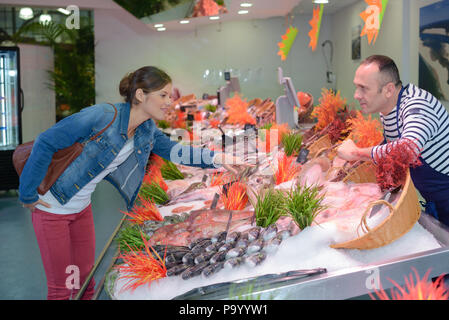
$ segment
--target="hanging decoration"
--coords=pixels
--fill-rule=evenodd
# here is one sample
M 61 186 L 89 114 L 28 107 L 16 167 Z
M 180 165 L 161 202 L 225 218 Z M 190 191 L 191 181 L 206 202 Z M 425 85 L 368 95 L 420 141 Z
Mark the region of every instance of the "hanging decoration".
M 279 42 L 278 45 L 280 49 L 278 53 L 279 57 L 280 55 L 282 61 L 286 60 L 286 59 L 298 33 L 298 29 L 295 27 L 290 26 L 287 30 L 285 34 L 281 36 L 283 42 Z
M 223 4 L 218 4 L 218 2 L 213 0 L 197 0 L 195 5 L 193 9 L 192 17 L 214 16 L 216 15 L 223 14 L 228 12 L 226 7 L 223 2 Z
M 363 19 L 365 23 L 364 27 L 361 32 L 361 38 L 365 35 L 367 36 L 369 44 L 374 44 L 376 41 L 384 15 L 388 1 L 389 0 L 365 0 L 368 6 L 360 15 L 362 19 Z
M 315 51 L 318 41 L 320 30 L 321 23 L 322 19 L 323 9 L 323 4 L 319 4 L 321 5 L 316 7 L 313 10 L 313 17 L 309 22 L 309 23 L 312 28 L 309 32 L 308 34 L 310 38 L 309 47 L 311 47 L 313 52 L 314 51 Z

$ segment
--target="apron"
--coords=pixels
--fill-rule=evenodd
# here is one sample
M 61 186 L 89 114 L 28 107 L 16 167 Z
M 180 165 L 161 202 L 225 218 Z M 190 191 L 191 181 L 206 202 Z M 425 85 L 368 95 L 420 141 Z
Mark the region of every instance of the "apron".
M 422 196 L 426 201 L 425 203 L 421 202 L 421 205 L 425 208 L 425 212 L 433 216 L 441 222 L 448 226 L 449 226 L 449 176 L 441 173 L 429 166 L 420 155 L 419 159 L 423 164 L 414 168 L 410 166 L 410 172 L 413 183 Z M 403 86 L 397 99 L 396 116 L 397 129 L 400 139 L 402 134 L 399 131 L 398 123 L 399 109 L 403 92 L 405 88 Z

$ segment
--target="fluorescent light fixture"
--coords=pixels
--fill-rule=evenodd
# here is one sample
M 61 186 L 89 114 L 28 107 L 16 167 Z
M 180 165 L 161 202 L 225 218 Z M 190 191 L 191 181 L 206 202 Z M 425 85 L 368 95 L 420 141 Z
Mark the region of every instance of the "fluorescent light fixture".
M 330 1 L 326 0 L 314 0 L 313 2 L 317 4 L 326 4 Z
M 47 24 L 47 23 L 51 22 L 52 19 L 50 15 L 48 14 L 41 14 L 39 18 L 39 22 L 43 24 Z
M 157 31 L 164 31 L 167 29 L 164 27 L 161 27 L 157 28 Z
M 210 16 L 209 19 L 212 20 L 217 20 L 221 18 L 218 16 Z
M 239 13 L 238 14 L 244 15 L 242 14 L 247 14 L 250 12 L 247 10 L 241 10 L 237 12 Z
M 178 23 L 183 24 L 187 24 L 191 22 L 188 20 L 182 20 Z
M 19 18 L 23 19 L 24 20 L 28 20 L 33 18 L 34 16 L 33 11 L 32 9 L 28 7 L 23 7 L 25 8 L 21 8 L 19 12 Z
M 164 26 L 163 24 L 155 24 L 154 27 L 156 28 L 160 28 Z
M 70 14 L 70 11 L 63 8 L 59 8 L 56 10 L 63 14 L 68 15 Z
M 241 3 L 240 6 L 243 7 L 247 8 L 252 7 L 253 4 L 252 3 L 244 2 L 245 3 Z
M 15 77 L 17 74 L 17 70 L 10 70 L 9 69 L 8 74 L 10 77 Z

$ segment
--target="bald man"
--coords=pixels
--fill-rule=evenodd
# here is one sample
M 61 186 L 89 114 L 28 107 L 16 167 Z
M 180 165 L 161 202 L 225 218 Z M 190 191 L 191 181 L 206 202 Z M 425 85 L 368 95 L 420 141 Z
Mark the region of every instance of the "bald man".
M 368 148 L 358 148 L 352 140 L 345 141 L 337 150 L 339 156 L 347 161 L 362 160 L 370 160 L 374 161 L 385 155 L 388 149 L 406 139 L 411 139 L 416 142 L 421 153 L 419 158 L 423 165 L 410 169 L 411 177 L 415 186 L 426 201 L 426 212 L 433 215 L 443 223 L 449 227 L 449 114 L 443 105 L 430 93 L 410 83 L 404 87 L 401 82 L 398 69 L 395 63 L 391 58 L 380 55 L 375 55 L 369 57 L 362 62 L 356 71 L 354 79 L 355 89 L 354 98 L 359 102 L 362 112 L 366 114 L 374 114 L 379 113 L 384 129 L 384 144 Z

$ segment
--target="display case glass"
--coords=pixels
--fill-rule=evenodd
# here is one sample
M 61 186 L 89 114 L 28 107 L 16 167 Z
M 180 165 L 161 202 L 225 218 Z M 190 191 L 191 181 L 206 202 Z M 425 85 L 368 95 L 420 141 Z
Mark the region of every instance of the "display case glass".
M 20 130 L 21 121 L 20 120 L 20 97 L 19 52 L 17 47 L 0 47 L 0 150 L 13 150 L 21 143 Z

